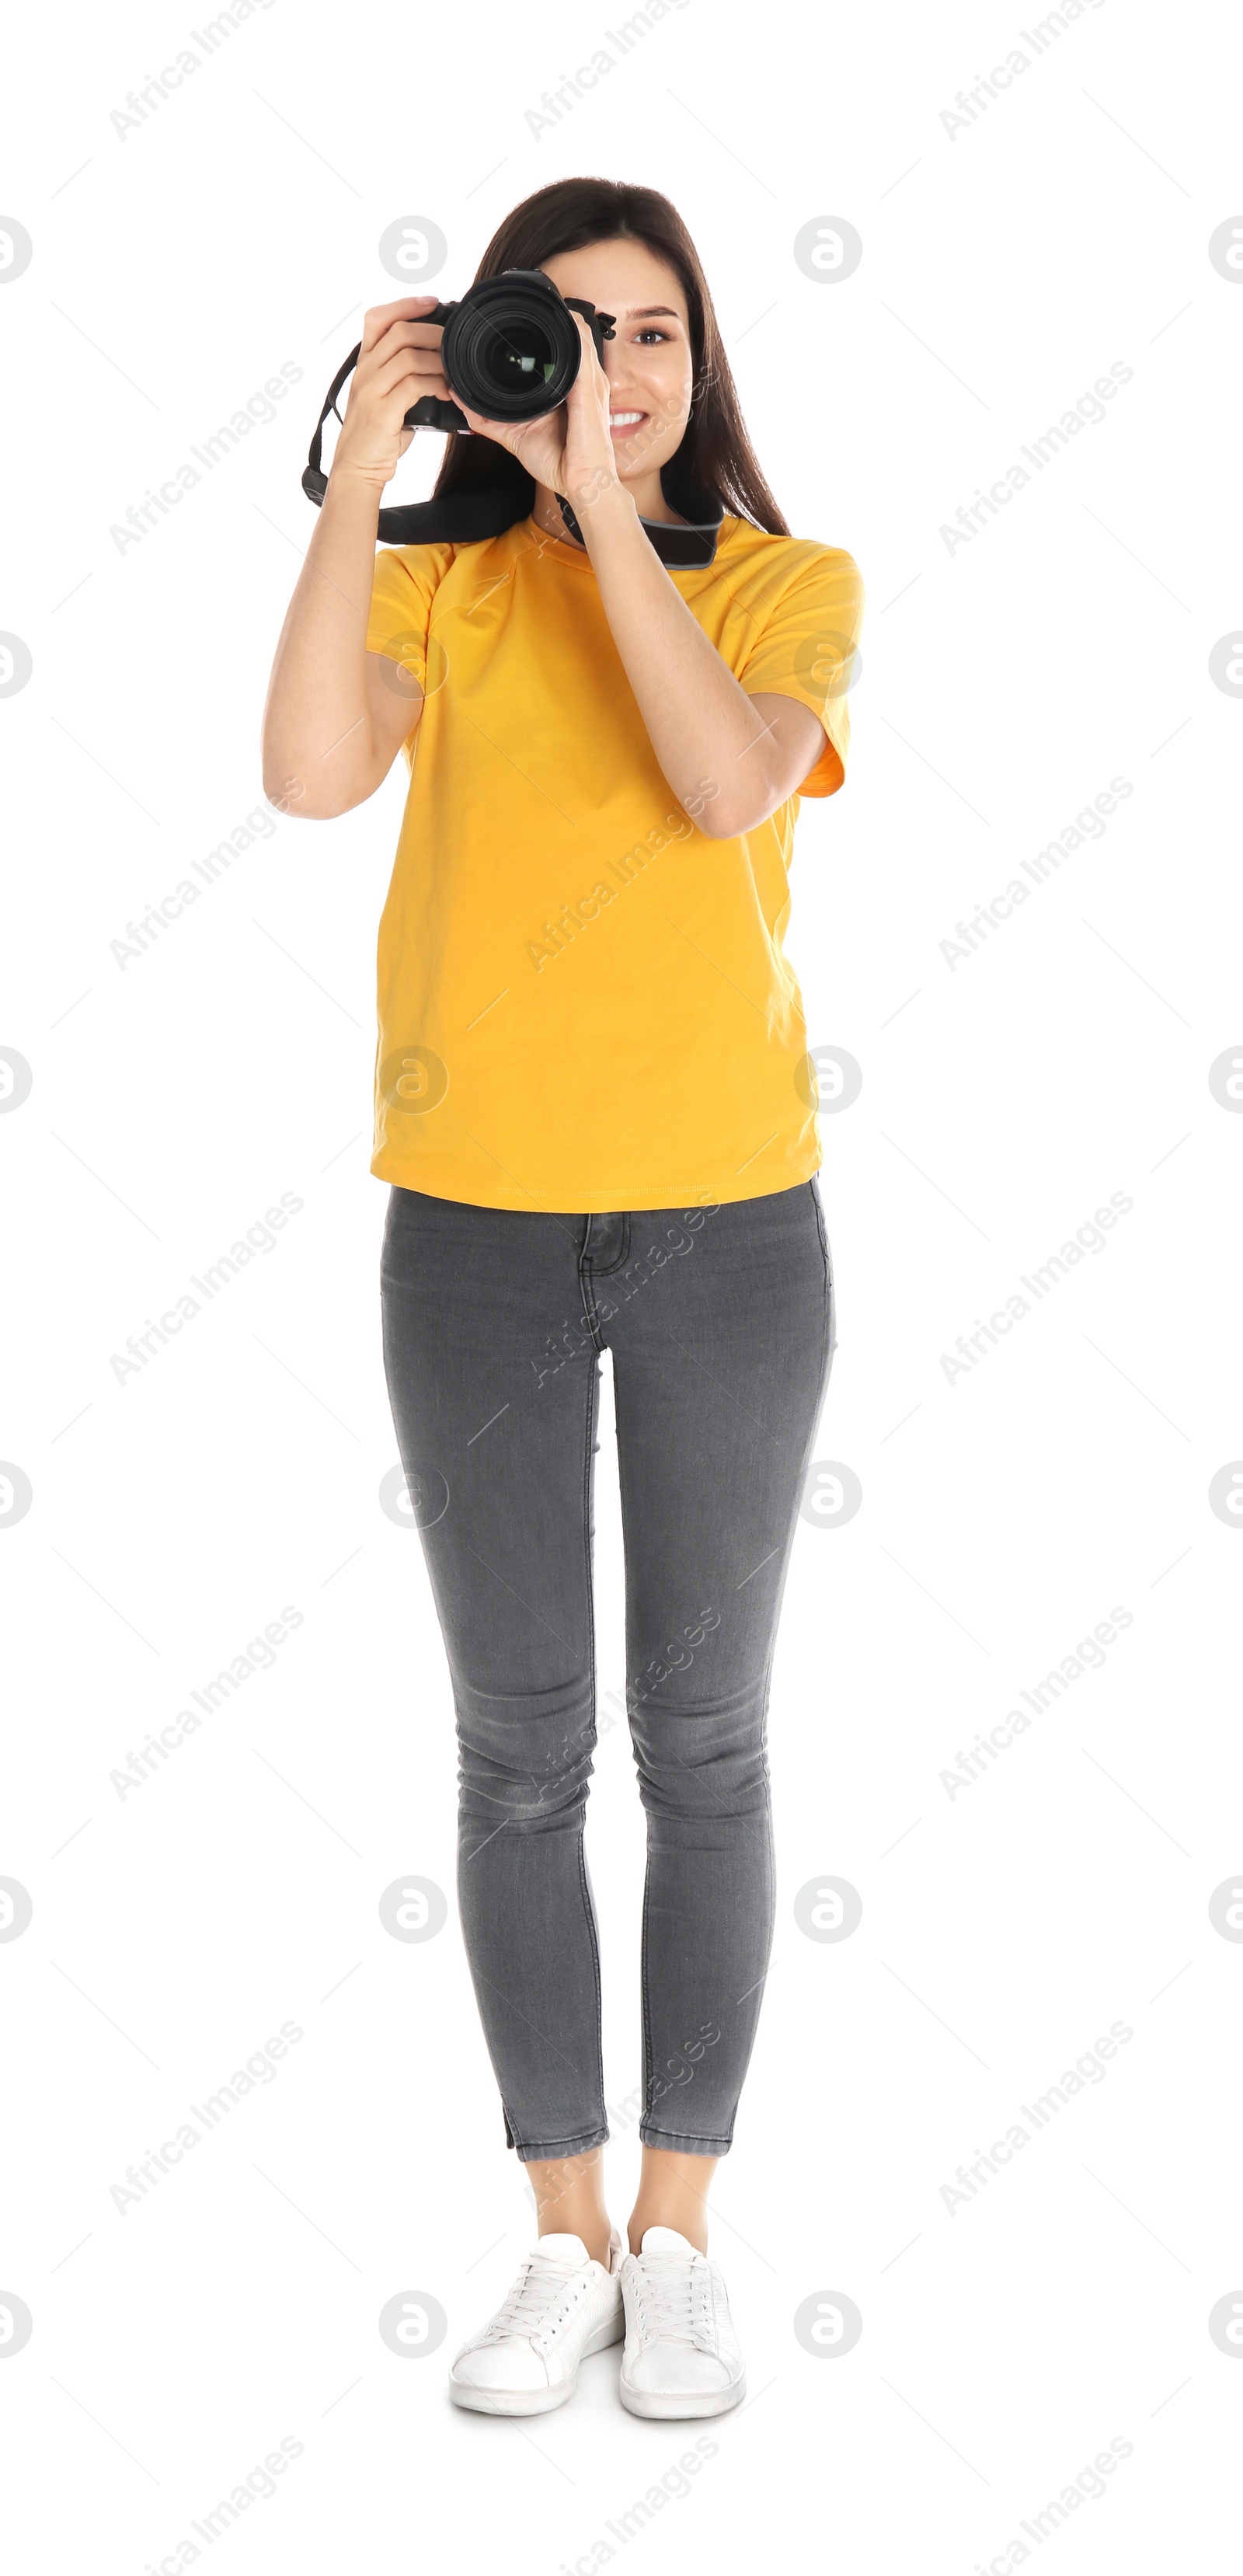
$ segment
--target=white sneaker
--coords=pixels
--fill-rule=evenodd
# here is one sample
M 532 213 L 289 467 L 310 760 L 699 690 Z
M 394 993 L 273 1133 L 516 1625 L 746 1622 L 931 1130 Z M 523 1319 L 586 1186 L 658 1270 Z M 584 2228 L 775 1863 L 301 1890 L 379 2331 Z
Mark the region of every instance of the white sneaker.
M 719 2267 L 678 2232 L 660 2225 L 645 2230 L 639 2255 L 627 2253 L 620 2268 L 626 2330 L 619 2391 L 623 2405 L 635 2415 L 675 2419 L 711 2416 L 733 2408 L 745 2395 L 745 2366 L 732 2324 L 724 2282 Z
M 581 2237 L 568 2233 L 546 2233 L 526 2256 L 509 2294 L 488 2325 L 464 2344 L 450 2370 L 450 2396 L 456 2404 L 495 2415 L 513 2416 L 540 2413 L 559 2407 L 574 2393 L 581 2358 L 621 2341 L 625 2328 L 620 2282 L 623 2242 L 613 2226 L 608 2267 L 589 2257 Z

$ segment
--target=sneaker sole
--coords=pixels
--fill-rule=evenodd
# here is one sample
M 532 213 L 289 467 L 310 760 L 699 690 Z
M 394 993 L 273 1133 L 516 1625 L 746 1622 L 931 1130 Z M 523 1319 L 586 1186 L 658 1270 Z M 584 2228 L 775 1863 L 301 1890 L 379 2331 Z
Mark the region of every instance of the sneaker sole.
M 451 2401 L 460 2406 L 487 2414 L 508 2417 L 552 2411 L 567 2402 L 577 2387 L 578 2365 L 573 2373 L 564 2383 L 550 2387 L 527 2389 L 513 2389 L 478 2387 L 459 2381 L 450 2372 L 449 2391 Z M 623 2341 L 625 2332 L 624 2314 L 614 2320 L 608 2320 L 588 2338 L 579 2356 L 579 2362 L 598 2352 Z
M 745 2374 L 734 2386 L 721 2390 L 669 2393 L 638 2390 L 629 2387 L 623 2378 L 619 2383 L 619 2393 L 622 2405 L 634 2415 L 651 2419 L 671 2420 L 696 2419 L 718 2415 L 730 2410 L 741 2402 L 746 2393 Z

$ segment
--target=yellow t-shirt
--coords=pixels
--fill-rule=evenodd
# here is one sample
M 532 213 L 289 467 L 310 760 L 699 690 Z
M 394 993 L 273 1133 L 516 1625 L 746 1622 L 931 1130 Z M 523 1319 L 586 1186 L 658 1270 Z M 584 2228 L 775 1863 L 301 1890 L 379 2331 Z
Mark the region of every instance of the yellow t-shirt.
M 487 1207 L 581 1213 L 732 1201 L 785 1189 L 811 1177 L 821 1161 L 801 993 L 782 946 L 790 905 L 788 875 L 799 794 L 738 839 L 712 840 L 687 817 L 663 777 L 606 619 L 590 558 L 569 540 L 549 539 L 529 517 L 486 542 L 401 547 L 378 554 L 366 645 L 393 663 L 394 686 L 424 688 L 422 719 L 403 747 L 411 781 L 379 938 L 374 1174 L 406 1188 Z M 711 566 L 667 572 L 743 689 L 797 697 L 822 719 L 829 741 L 799 793 L 826 797 L 841 787 L 850 726 L 845 686 L 864 601 L 859 569 L 846 551 L 766 533 L 727 515 Z

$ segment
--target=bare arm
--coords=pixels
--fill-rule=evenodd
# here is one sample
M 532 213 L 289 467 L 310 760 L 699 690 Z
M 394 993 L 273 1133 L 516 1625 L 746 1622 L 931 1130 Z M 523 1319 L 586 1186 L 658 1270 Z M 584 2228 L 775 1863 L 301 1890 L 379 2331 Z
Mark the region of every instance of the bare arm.
M 576 513 L 597 577 L 605 612 L 658 762 L 672 790 L 710 838 L 732 838 L 761 824 L 800 786 L 824 750 L 827 736 L 819 718 L 800 700 L 771 692 L 747 695 L 669 578 L 649 542 L 629 493 L 619 483 Z
M 422 296 L 373 310 L 365 316 L 362 346 L 323 502 L 276 649 L 262 725 L 263 785 L 268 798 L 293 816 L 330 819 L 366 800 L 382 781 L 422 713 L 420 697 L 385 683 L 381 656 L 365 650 L 382 490 L 414 433 L 402 429 L 403 415 L 422 394 L 449 394 L 439 367 L 440 328 L 418 321 L 437 299 Z

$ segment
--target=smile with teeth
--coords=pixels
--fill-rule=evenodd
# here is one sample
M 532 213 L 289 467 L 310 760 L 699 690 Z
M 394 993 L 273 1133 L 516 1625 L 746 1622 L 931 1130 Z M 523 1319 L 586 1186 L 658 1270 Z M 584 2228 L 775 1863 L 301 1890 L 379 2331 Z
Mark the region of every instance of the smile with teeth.
M 646 413 L 637 410 L 610 411 L 609 424 L 611 431 L 627 431 L 641 424 L 647 417 Z

